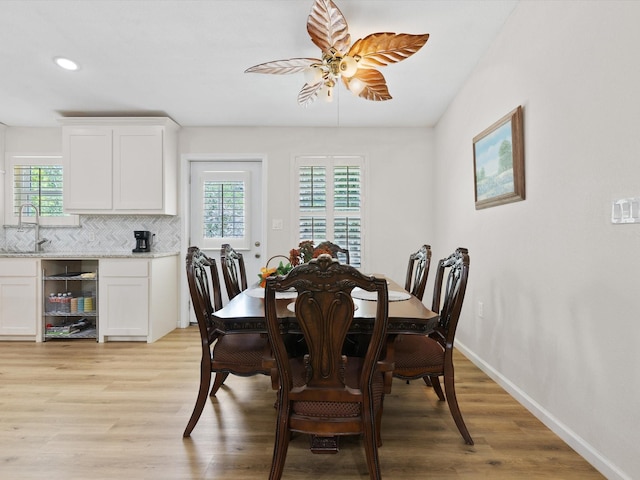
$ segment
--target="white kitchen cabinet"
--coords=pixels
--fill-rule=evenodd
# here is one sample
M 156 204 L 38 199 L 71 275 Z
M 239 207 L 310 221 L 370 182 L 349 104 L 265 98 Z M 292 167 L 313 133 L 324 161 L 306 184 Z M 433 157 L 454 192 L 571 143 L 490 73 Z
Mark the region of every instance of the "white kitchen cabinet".
M 168 118 L 120 118 L 63 118 L 63 152 L 65 168 L 64 202 L 65 210 L 70 213 L 119 214 L 177 214 L 178 183 L 177 138 L 178 125 Z
M 39 259 L 30 259 L 7 258 L 0 260 L 0 339 L 7 340 L 13 339 L 18 340 L 31 340 L 36 339 L 39 313 L 38 308 L 38 281 Z
M 99 295 L 100 323 L 99 342 L 112 340 L 127 341 L 142 341 L 153 342 L 175 329 L 178 322 L 178 255 L 158 258 L 124 259 L 101 259 L 99 264 L 100 272 Z

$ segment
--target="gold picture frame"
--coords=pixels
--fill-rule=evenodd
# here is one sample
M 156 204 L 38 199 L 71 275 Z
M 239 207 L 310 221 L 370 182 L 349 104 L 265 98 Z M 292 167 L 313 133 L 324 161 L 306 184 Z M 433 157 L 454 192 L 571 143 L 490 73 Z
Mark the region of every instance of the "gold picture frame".
M 473 138 L 474 170 L 475 205 L 476 210 L 518 201 L 525 200 L 524 144 L 523 131 L 523 117 L 522 106 L 519 106 Z

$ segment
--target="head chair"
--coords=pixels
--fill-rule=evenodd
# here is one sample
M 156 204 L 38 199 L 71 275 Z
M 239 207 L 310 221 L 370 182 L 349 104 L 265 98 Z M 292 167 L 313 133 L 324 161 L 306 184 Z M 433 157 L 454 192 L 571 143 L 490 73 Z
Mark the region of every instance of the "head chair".
M 324 437 L 340 435 L 363 435 L 368 466 L 371 478 L 379 478 L 380 474 L 377 452 L 385 375 L 393 367 L 379 362 L 388 323 L 388 294 L 386 280 L 365 276 L 353 267 L 340 263 L 325 253 L 308 263 L 296 267 L 285 276 L 271 277 L 266 281 L 265 302 L 267 326 L 279 381 L 278 398 L 278 416 L 274 454 L 270 479 L 279 479 L 282 474 L 291 430 Z M 378 302 L 372 337 L 364 358 L 346 356 L 342 354 L 344 341 L 353 321 L 354 307 L 351 291 L 356 287 L 377 293 Z M 280 331 L 280 320 L 277 315 L 275 293 L 294 288 L 298 293 L 295 305 L 295 321 L 289 324 L 289 331 L 298 329 L 305 339 L 309 352 L 303 357 L 290 358 Z
M 324 241 L 317 245 L 316 249 L 325 249 L 331 252 L 331 256 L 341 261 L 341 263 L 350 264 L 350 257 L 349 250 L 341 247 L 333 242 L 328 241 Z

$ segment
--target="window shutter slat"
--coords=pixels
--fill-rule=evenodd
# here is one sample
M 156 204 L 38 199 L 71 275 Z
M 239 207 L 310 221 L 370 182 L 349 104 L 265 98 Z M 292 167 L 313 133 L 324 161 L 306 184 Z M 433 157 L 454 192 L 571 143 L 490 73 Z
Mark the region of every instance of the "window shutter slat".
M 63 205 L 63 167 L 59 165 L 15 165 L 13 177 L 13 207 L 15 216 L 19 216 L 21 206 L 27 203 L 35 205 L 43 217 L 53 217 L 64 216 Z M 33 217 L 36 212 L 32 209 L 25 209 L 22 216 Z
M 203 232 L 204 238 L 243 238 L 245 230 L 245 203 L 246 193 L 244 181 L 204 181 L 203 208 Z
M 360 157 L 312 157 L 307 160 L 314 165 L 304 165 L 305 157 L 298 157 L 299 222 L 298 226 L 300 241 L 310 240 L 317 244 L 327 239 L 349 250 L 351 265 L 361 266 L 362 214 L 361 210 L 362 170 Z M 351 158 L 353 158 L 353 164 L 349 164 Z

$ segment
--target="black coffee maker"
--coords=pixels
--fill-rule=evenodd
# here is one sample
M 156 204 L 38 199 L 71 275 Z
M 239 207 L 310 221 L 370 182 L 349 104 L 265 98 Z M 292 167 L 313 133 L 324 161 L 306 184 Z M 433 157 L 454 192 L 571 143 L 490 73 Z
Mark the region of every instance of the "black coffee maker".
M 131 251 L 135 253 L 146 252 L 151 252 L 151 247 L 155 234 L 153 234 L 149 231 L 134 231 L 134 236 L 136 240 L 136 247 Z

